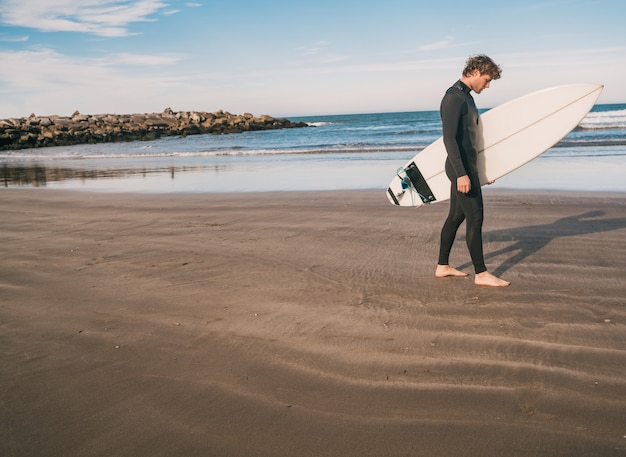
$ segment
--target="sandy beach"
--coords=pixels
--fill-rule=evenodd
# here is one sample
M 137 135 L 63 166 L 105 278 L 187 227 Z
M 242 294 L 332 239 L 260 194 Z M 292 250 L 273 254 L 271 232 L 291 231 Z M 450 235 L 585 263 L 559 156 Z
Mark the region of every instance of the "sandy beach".
M 625 194 L 486 191 L 485 251 L 489 270 L 513 283 L 505 289 L 480 288 L 469 278 L 434 279 L 439 231 L 448 208 L 445 202 L 415 210 L 389 205 L 383 191 L 286 192 L 251 194 L 108 194 L 37 189 L 4 189 L 0 191 L 2 259 L 0 271 L 0 455 L 7 456 L 471 456 L 626 456 L 626 201 Z M 467 252 L 461 236 L 453 251 L 452 262 L 471 274 Z

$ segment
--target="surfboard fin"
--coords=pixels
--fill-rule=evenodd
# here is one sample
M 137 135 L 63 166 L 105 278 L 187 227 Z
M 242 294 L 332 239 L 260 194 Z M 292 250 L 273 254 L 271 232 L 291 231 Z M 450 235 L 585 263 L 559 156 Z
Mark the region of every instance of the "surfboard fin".
M 402 187 L 404 190 L 405 183 L 405 179 L 409 181 L 424 203 L 431 203 L 437 200 L 436 199 L 428 184 L 417 167 L 414 162 L 411 162 L 405 169 L 407 177 L 402 180 Z
M 397 197 L 401 196 L 404 192 L 404 191 L 396 195 L 392 189 L 390 188 L 388 188 L 388 192 L 395 205 L 399 206 L 400 204 Z

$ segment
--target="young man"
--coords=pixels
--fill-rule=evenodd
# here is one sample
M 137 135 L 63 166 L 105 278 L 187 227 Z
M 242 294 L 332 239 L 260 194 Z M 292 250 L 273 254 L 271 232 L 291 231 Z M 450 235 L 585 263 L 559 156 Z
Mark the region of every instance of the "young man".
M 466 241 L 475 271 L 475 285 L 499 287 L 508 286 L 509 282 L 496 277 L 487 271 L 484 260 L 482 240 L 483 202 L 477 168 L 478 120 L 479 115 L 470 91 L 479 94 L 490 86 L 491 81 L 500 78 L 501 69 L 489 56 L 479 55 L 469 58 L 463 71 L 462 78 L 448 89 L 441 103 L 440 111 L 443 128 L 443 139 L 448 155 L 445 166 L 446 173 L 451 181 L 450 211 L 441 231 L 439 259 L 435 274 L 437 278 L 453 276 L 467 276 L 467 274 L 454 268 L 449 265 L 449 255 L 459 227 L 466 220 Z

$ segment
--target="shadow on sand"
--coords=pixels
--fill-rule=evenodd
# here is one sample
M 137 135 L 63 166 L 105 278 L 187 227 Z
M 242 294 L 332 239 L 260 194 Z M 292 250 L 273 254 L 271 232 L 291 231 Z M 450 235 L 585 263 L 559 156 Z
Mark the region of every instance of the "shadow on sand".
M 605 232 L 626 228 L 626 218 L 620 218 L 600 219 L 606 213 L 602 211 L 592 211 L 580 215 L 561 218 L 550 224 L 520 227 L 483 233 L 483 243 L 498 242 L 511 242 L 510 246 L 485 254 L 485 260 L 501 255 L 512 253 L 514 254 L 491 272 L 495 275 L 499 276 L 528 257 L 545 247 L 554 239 L 563 237 Z M 460 269 L 471 267 L 471 261 L 459 267 Z

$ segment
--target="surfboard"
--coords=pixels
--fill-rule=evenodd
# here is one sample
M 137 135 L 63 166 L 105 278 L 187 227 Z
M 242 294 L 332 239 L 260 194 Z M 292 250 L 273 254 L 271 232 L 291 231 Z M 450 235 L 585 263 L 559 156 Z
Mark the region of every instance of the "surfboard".
M 489 110 L 479 116 L 480 142 L 478 146 L 477 162 L 481 186 L 497 179 L 517 169 L 545 152 L 559 141 L 578 125 L 591 109 L 602 91 L 604 85 L 590 84 L 569 84 L 540 90 L 512 100 Z M 421 151 L 402 167 L 398 169 L 387 190 L 387 196 L 390 202 L 399 206 L 417 207 L 450 199 L 450 182 L 444 170 L 447 154 L 441 137 Z

